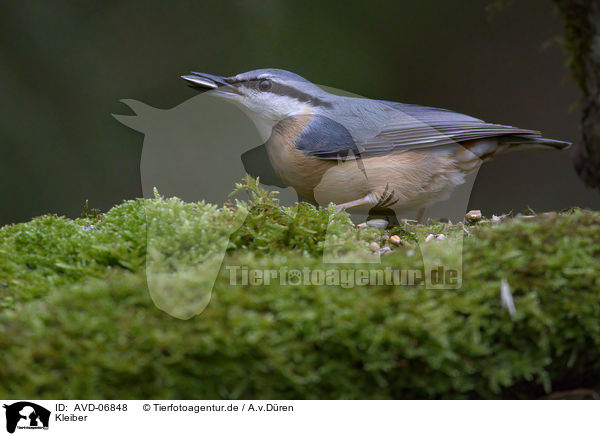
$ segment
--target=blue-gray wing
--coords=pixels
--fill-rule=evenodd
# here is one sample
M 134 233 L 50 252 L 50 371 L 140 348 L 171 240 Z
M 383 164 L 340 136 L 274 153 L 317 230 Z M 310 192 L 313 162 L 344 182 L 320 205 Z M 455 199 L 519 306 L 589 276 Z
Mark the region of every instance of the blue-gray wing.
M 395 102 L 354 99 L 345 106 L 352 108 L 348 111 L 336 113 L 326 124 L 323 120 L 317 122 L 312 130 L 320 138 L 316 142 L 310 134 L 306 135 L 302 149 L 306 153 L 322 159 L 335 159 L 349 155 L 381 155 L 408 150 L 441 146 L 479 139 L 509 135 L 515 135 L 534 138 L 541 136 L 540 132 L 508 126 L 488 123 L 476 118 L 448 110 Z M 334 129 L 319 129 L 318 125 L 338 126 Z M 324 132 L 334 132 L 330 136 Z
M 311 156 L 323 159 L 332 159 L 345 158 L 349 156 L 356 156 L 359 152 L 355 139 L 342 120 L 337 120 L 332 117 L 321 115 L 313 115 L 304 130 L 299 135 L 296 141 L 296 148 Z

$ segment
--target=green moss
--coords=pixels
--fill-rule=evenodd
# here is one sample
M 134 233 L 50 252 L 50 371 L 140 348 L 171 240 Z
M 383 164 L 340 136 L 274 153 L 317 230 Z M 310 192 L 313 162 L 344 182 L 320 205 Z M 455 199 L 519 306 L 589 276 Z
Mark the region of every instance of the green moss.
M 355 261 L 369 258 L 369 242 L 382 241 L 376 230 L 355 228 L 344 213 L 331 218 L 332 209 L 318 209 L 306 204 L 285 208 L 249 182 L 240 189 L 248 189 L 251 199 L 224 207 L 160 198 L 125 202 L 98 217 L 72 220 L 50 215 L 0 229 L 0 396 L 6 398 L 534 398 L 559 389 L 600 386 L 600 214 L 580 210 L 470 225 L 463 245 L 463 286 L 457 290 L 430 290 L 421 285 L 391 286 L 231 285 L 228 266 L 243 265 L 258 269 L 287 269 L 323 268 L 322 257 L 327 240 L 332 241 L 337 253 Z M 244 223 L 233 233 L 207 309 L 188 321 L 179 320 L 156 308 L 149 295 L 145 276 L 146 246 L 169 250 L 177 262 L 168 264 L 175 283 L 185 287 L 191 267 L 217 254 L 224 247 L 216 235 L 226 234 L 247 213 Z M 400 235 L 407 243 L 381 258 L 381 264 L 327 264 L 326 269 L 424 268 L 418 245 L 430 231 L 457 237 L 463 226 L 437 223 L 426 226 L 406 224 L 389 232 Z M 500 279 L 509 281 L 517 310 L 512 318 L 500 303 Z M 146 244 L 151 235 L 160 236 L 154 244 Z

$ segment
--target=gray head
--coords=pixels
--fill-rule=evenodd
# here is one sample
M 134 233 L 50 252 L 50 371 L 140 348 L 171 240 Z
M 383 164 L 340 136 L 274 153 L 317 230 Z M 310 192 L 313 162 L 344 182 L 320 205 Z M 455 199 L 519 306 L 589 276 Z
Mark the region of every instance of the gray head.
M 195 72 L 182 77 L 192 87 L 207 90 L 214 95 L 232 101 L 245 110 L 260 130 L 270 134 L 270 130 L 274 124 L 286 118 L 314 112 L 315 108 L 331 106 L 327 100 L 330 95 L 311 82 L 294 73 L 279 69 L 259 69 L 227 77 Z

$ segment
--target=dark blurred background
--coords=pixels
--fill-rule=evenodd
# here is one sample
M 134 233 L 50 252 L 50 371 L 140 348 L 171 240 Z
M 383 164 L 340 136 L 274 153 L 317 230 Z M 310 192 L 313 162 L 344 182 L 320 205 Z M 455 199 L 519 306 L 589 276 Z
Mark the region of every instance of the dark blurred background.
M 179 76 L 191 69 L 227 75 L 261 67 L 277 67 L 294 71 L 318 84 L 344 89 L 364 96 L 448 108 L 494 122 L 541 130 L 547 137 L 575 141 L 579 135 L 579 93 L 566 68 L 560 40 L 563 28 L 550 0 L 517 1 L 491 15 L 488 6 L 496 0 L 352 2 L 297 1 L 183 2 L 145 1 L 14 2 L 3 6 L 0 31 L 2 108 L 0 172 L 1 196 L 0 223 L 19 222 L 50 211 L 77 217 L 86 198 L 92 207 L 106 210 L 120 201 L 141 196 L 139 165 L 143 136 L 117 122 L 110 113 L 130 113 L 118 100 L 129 97 L 160 108 L 171 108 L 196 94 L 185 86 Z M 600 209 L 599 193 L 584 188 L 572 169 L 568 152 L 537 151 L 508 154 L 484 166 L 478 176 L 469 206 L 488 214 L 521 210 L 528 206 L 537 211 L 565 208 L 572 205 Z

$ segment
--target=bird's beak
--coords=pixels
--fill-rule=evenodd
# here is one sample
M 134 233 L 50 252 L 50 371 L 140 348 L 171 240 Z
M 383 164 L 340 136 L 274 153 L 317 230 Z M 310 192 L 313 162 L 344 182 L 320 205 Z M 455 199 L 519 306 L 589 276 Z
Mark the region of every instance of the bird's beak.
M 189 86 L 195 89 L 206 91 L 215 90 L 215 94 L 225 96 L 232 96 L 239 95 L 239 93 L 235 87 L 227 81 L 226 77 L 204 73 L 195 72 L 191 72 L 191 74 L 181 76 L 181 78 L 185 80 Z

